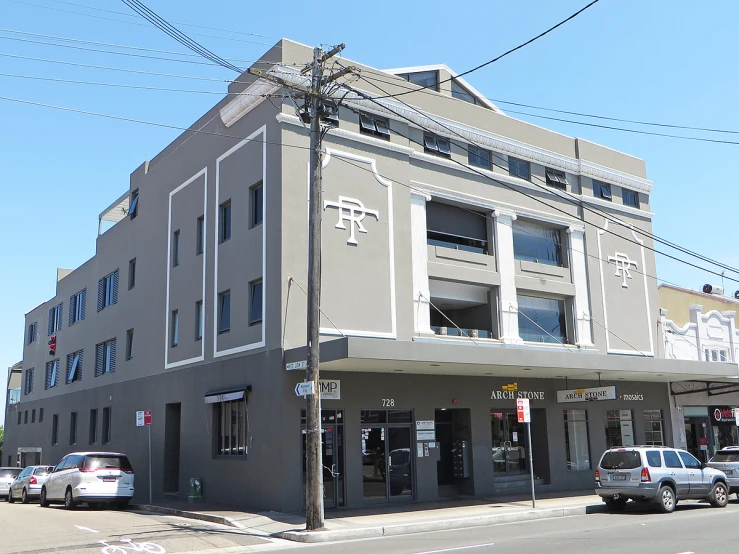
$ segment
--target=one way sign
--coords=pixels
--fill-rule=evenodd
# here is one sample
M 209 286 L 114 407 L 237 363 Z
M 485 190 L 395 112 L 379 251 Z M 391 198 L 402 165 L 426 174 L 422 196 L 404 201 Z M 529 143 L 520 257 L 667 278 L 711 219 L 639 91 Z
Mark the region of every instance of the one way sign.
M 304 382 L 296 384 L 295 390 L 296 396 L 307 396 L 315 394 L 315 389 L 314 382 Z

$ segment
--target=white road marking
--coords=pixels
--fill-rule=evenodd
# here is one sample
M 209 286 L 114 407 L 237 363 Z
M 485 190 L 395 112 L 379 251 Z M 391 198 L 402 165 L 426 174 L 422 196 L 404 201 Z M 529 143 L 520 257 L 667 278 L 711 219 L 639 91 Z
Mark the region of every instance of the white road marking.
M 484 543 L 486 544 L 481 544 L 469 546 L 456 547 L 452 548 L 430 551 L 420 552 L 415 554 L 436 554 L 448 552 L 458 551 L 470 549 L 480 548 L 488 546 L 492 546 L 496 543 Z
M 695 554 L 694 552 L 690 551 L 688 552 L 678 553 L 681 554 Z
M 76 528 L 80 530 L 87 531 L 93 533 L 99 533 L 99 531 L 87 527 L 76 525 L 75 526 Z

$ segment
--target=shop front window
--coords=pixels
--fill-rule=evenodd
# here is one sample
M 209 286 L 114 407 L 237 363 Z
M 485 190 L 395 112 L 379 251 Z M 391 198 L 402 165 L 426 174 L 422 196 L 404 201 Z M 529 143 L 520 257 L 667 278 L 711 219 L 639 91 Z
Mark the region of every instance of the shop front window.
M 567 464 L 568 470 L 575 471 L 590 470 L 590 465 L 587 414 L 587 410 L 564 410 L 565 437 L 565 442 L 567 457 Z
M 222 402 L 215 404 L 215 409 L 217 421 L 217 455 L 221 456 L 236 455 L 246 456 L 247 452 L 247 424 L 246 401 L 243 397 L 242 399 Z
M 605 417 L 605 424 L 607 448 L 626 446 L 632 446 L 635 444 L 634 437 L 634 430 L 632 410 L 607 410 Z
M 644 410 L 643 415 L 645 431 L 645 444 L 651 446 L 664 446 L 664 441 L 662 415 L 661 410 Z

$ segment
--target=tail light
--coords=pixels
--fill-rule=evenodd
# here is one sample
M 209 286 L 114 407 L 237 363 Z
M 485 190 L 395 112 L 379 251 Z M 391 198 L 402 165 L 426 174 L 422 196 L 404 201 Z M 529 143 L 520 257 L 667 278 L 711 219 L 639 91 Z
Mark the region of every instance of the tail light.
M 641 471 L 641 482 L 651 482 L 651 477 L 649 471 L 647 467 L 643 467 Z
M 122 471 L 127 474 L 132 474 L 130 475 L 134 474 L 134 473 L 133 469 L 126 469 Z
M 29 484 L 35 485 L 38 484 L 37 480 L 35 476 L 31 476 L 29 480 Z
M 600 478 L 599 469 L 597 469 L 596 468 L 594 478 L 595 476 L 595 481 L 596 483 L 600 483 Z

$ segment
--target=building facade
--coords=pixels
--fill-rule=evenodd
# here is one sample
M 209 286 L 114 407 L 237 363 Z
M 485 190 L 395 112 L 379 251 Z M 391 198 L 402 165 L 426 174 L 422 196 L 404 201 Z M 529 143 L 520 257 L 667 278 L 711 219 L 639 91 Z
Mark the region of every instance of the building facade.
M 382 72 L 356 63 L 363 78 L 334 92 L 344 100 L 324 141 L 323 172 L 321 371 L 325 500 L 328 507 L 469 495 L 489 496 L 527 486 L 529 465 L 525 430 L 515 417 L 516 398 L 530 399 L 533 466 L 537 486 L 554 491 L 591 487 L 593 466 L 604 449 L 613 445 L 673 443 L 669 382 L 699 379 L 726 380 L 737 371 L 725 365 L 665 358 L 651 239 L 650 183 L 643 160 L 579 139 L 572 138 L 508 117 L 443 65 Z M 305 402 L 294 391 L 305 375 L 308 187 L 308 134 L 292 98 L 279 99 L 281 88 L 247 72 L 229 86 L 229 94 L 191 127 L 204 133 L 187 132 L 132 173 L 128 189 L 101 214 L 96 256 L 58 280 L 56 296 L 27 314 L 21 399 L 7 413 L 7 463 L 20 463 L 18 453 L 37 448 L 42 463 L 54 463 L 69 451 L 102 448 L 128 452 L 141 483 L 147 480 L 146 431 L 136 426 L 136 411 L 152 410 L 154 496 L 187 494 L 188 478 L 199 477 L 208 500 L 254 508 L 295 512 L 303 507 Z M 281 62 L 275 73 L 296 84 L 305 78 L 293 68 L 312 60 L 312 49 L 284 39 L 262 59 Z M 391 94 L 416 90 L 401 101 L 381 97 L 378 87 Z

